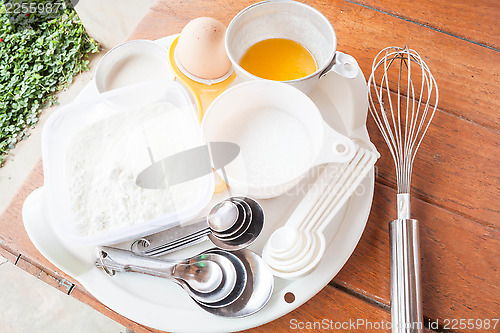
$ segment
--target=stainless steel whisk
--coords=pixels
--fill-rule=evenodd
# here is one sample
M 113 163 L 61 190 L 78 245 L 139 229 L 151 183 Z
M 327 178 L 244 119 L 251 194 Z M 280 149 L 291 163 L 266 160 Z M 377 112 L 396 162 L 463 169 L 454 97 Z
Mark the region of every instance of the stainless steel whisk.
M 418 221 L 411 218 L 410 207 L 410 188 L 412 168 L 416 153 L 435 113 L 438 102 L 438 90 L 436 82 L 427 65 L 417 52 L 407 47 L 402 48 L 396 47 L 388 47 L 379 52 L 375 58 L 372 67 L 372 72 L 368 81 L 368 89 L 369 109 L 389 148 L 395 164 L 398 191 L 397 200 L 397 219 L 389 223 L 391 250 L 391 320 L 393 333 L 423 332 L 422 304 L 420 282 L 420 263 Z

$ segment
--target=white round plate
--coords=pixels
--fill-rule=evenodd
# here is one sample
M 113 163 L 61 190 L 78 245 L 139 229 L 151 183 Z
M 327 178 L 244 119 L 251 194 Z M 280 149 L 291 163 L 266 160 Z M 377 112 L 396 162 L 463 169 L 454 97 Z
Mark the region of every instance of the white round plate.
M 118 313 L 138 323 L 160 330 L 180 332 L 215 332 L 244 330 L 264 324 L 285 315 L 307 301 L 328 284 L 344 265 L 354 250 L 364 230 L 372 202 L 374 187 L 373 170 L 362 182 L 355 193 L 349 200 L 324 232 L 325 237 L 328 244 L 323 257 L 317 268 L 310 274 L 297 280 L 287 280 L 276 278 L 273 296 L 265 308 L 255 314 L 245 318 L 231 319 L 214 316 L 200 309 L 179 286 L 167 280 L 134 273 L 120 274 L 110 277 L 94 266 L 94 248 L 79 248 L 67 243 L 56 236 L 47 218 L 43 188 L 37 189 L 26 199 L 23 209 L 23 220 L 29 236 L 36 247 L 45 257 L 61 270 L 74 278 L 102 303 Z M 359 143 L 369 144 L 369 137 L 365 126 L 367 113 L 366 82 L 361 70 L 357 78 L 345 79 L 332 72 L 326 75 L 309 95 L 317 105 L 326 121 L 338 131 L 354 139 Z M 286 195 L 267 200 L 258 200 L 265 210 L 266 218 L 264 230 L 255 243 L 249 248 L 260 255 L 267 239 L 276 228 L 283 225 L 304 194 L 301 190 L 314 180 L 310 178 L 299 184 L 295 195 Z M 167 255 L 173 258 L 183 258 L 213 246 L 207 241 L 195 246 Z M 78 100 L 95 97 L 97 92 L 93 80 L 81 93 Z M 156 41 L 168 48 L 175 35 Z M 289 292 L 295 294 L 295 301 L 291 303 L 285 302 L 284 295 Z M 219 195 L 214 198 L 208 207 L 221 199 Z

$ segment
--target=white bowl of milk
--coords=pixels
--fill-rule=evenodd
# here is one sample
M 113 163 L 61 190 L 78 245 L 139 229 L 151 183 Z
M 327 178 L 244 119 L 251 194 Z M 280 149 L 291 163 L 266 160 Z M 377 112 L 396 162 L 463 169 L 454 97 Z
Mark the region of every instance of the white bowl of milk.
M 169 68 L 168 55 L 168 50 L 164 47 L 153 41 L 147 40 L 131 40 L 115 47 L 106 53 L 97 66 L 95 77 L 95 82 L 98 92 L 102 93 L 139 83 L 165 79 L 171 76 Z M 155 70 L 151 71 L 152 66 Z
M 257 198 L 269 198 L 278 196 L 286 192 L 296 185 L 312 167 L 325 163 L 336 162 L 341 163 L 348 162 L 355 155 L 355 147 L 353 141 L 337 132 L 326 124 L 314 102 L 306 95 L 296 88 L 277 81 L 258 80 L 246 82 L 235 86 L 222 93 L 210 106 L 205 114 L 202 124 L 203 135 L 207 142 L 225 141 L 240 145 L 240 156 L 225 167 L 226 180 L 229 186 L 237 192 Z

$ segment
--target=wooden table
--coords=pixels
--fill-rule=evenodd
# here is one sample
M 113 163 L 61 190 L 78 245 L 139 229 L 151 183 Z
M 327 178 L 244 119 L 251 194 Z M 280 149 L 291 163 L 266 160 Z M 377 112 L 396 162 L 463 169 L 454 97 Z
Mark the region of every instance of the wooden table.
M 333 24 L 338 36 L 338 49 L 355 56 L 365 75 L 369 75 L 373 58 L 380 49 L 392 45 L 401 46 L 408 45 L 421 53 L 434 74 L 440 89 L 439 109 L 415 160 L 412 182 L 413 212 L 420 221 L 421 239 L 423 302 L 425 319 L 431 329 L 438 331 L 454 326 L 455 320 L 491 320 L 499 317 L 500 307 L 500 236 L 500 132 L 499 102 L 500 44 L 500 2 L 492 0 L 457 0 L 453 1 L 431 0 L 409 1 L 386 0 L 305 1 L 323 12 Z M 373 122 L 368 120 L 369 134 L 383 156 L 378 160 L 374 202 L 365 232 L 353 255 L 338 275 L 314 298 L 290 314 L 253 330 L 257 332 L 288 331 L 296 322 L 310 322 L 326 319 L 341 323 L 362 319 L 373 322 L 390 321 L 389 255 L 388 222 L 396 216 L 396 194 L 393 164 L 386 146 Z M 65 293 L 86 303 L 136 332 L 154 332 L 111 311 L 97 301 L 73 279 L 61 273 L 38 252 L 28 239 L 21 220 L 21 208 L 27 194 L 43 184 L 42 168 L 39 162 L 0 219 L 0 253 L 21 268 Z M 254 1 L 205 1 L 161 0 L 155 3 L 129 38 L 155 39 L 180 32 L 186 23 L 199 16 L 211 16 L 227 24 L 235 14 Z M 477 332 L 500 332 L 500 324 L 494 329 L 462 329 L 458 323 L 452 331 Z M 370 331 L 367 327 L 358 329 L 345 327 L 336 331 Z

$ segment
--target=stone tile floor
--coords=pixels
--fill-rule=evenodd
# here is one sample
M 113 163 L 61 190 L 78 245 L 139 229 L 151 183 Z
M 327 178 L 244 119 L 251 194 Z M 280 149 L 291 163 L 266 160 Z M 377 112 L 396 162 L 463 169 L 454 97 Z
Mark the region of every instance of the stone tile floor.
M 90 307 L 55 289 L 15 266 L 5 258 L 0 257 L 0 329 L 2 333 L 38 332 L 43 333 L 96 333 L 100 332 L 119 333 L 127 333 L 126 329 L 121 325 L 108 318 Z
M 0 333 L 23 333 L 27 332 L 50 333 L 127 333 L 127 329 L 88 306 L 64 294 L 27 273 L 0 256 Z M 94 74 L 95 66 L 106 50 L 124 41 L 155 0 L 84 0 L 79 2 L 76 8 L 90 35 L 100 41 L 105 50 L 93 59 L 90 64 L 91 70 L 76 77 L 73 84 L 59 96 L 60 105 L 64 105 L 71 102 L 92 78 Z M 3 211 L 41 155 L 40 138 L 44 121 L 57 107 L 45 109 L 39 123 L 32 132 L 29 138 L 20 143 L 9 155 L 4 167 L 0 168 L 0 213 Z

